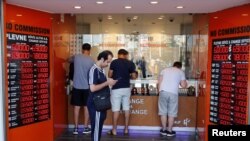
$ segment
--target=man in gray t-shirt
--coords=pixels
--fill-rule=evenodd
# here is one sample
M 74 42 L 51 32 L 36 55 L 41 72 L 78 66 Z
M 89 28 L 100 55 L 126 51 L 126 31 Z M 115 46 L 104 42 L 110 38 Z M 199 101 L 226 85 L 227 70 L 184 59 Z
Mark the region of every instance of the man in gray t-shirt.
M 160 94 L 159 92 L 158 107 L 158 111 L 161 118 L 162 129 L 160 130 L 160 134 L 162 135 L 171 136 L 175 136 L 176 132 L 172 130 L 174 124 L 174 120 L 178 113 L 178 93 L 179 85 L 184 88 L 186 88 L 187 84 L 184 72 L 181 69 L 182 65 L 181 62 L 174 62 L 173 67 L 166 68 L 163 70 L 161 72 L 158 79 L 159 88 Z
M 90 56 L 90 52 L 91 48 L 90 44 L 85 43 L 85 44 L 82 45 L 82 54 L 78 54 L 74 56 L 73 60 L 74 66 L 73 85 L 73 90 L 71 100 L 71 105 L 75 106 L 74 107 L 74 120 L 75 128 L 73 132 L 73 134 L 77 135 L 78 133 L 78 124 L 80 107 L 83 106 L 84 106 L 84 127 L 85 127 L 83 131 L 84 134 L 87 134 L 91 132 L 90 128 L 88 127 L 89 115 L 87 107 L 87 102 L 89 94 L 88 74 L 90 69 L 94 64 L 95 63 L 93 59 Z

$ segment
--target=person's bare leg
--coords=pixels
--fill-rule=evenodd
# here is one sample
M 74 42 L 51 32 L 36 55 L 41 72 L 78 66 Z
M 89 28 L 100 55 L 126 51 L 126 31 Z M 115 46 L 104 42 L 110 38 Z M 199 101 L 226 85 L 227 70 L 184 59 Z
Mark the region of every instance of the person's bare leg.
M 88 127 L 89 121 L 89 114 L 87 106 L 84 106 L 84 126 L 85 128 Z
M 117 124 L 119 117 L 119 113 L 120 115 L 119 111 L 115 111 L 114 113 L 113 111 L 113 127 L 112 131 L 115 135 L 117 131 L 116 132 L 117 128 Z
M 80 106 L 74 106 L 74 120 L 75 128 L 78 128 L 78 122 L 79 116 Z
M 129 112 L 131 111 L 128 110 L 123 112 L 125 112 L 125 126 L 124 133 L 128 133 L 128 129 L 129 121 L 130 113 Z
M 167 116 L 163 115 L 161 115 L 161 119 L 162 129 L 163 131 L 166 130 L 167 118 Z
M 168 131 L 172 132 L 172 130 L 174 123 L 174 117 L 168 116 Z

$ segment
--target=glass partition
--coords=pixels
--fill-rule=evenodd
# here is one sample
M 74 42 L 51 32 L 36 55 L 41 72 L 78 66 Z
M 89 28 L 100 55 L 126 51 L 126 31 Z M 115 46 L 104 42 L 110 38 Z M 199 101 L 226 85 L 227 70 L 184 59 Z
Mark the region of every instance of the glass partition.
M 186 73 L 187 78 L 192 78 L 191 68 L 192 46 L 192 35 L 178 35 L 156 34 L 77 34 L 73 35 L 73 33 L 70 38 L 71 39 L 70 43 L 72 43 L 70 46 L 70 54 L 73 55 L 81 52 L 81 47 L 82 43 L 89 43 L 93 46 L 91 54 L 93 58 L 97 57 L 98 53 L 104 50 L 108 50 L 112 51 L 114 55 L 114 59 L 117 58 L 117 53 L 119 49 L 123 48 L 129 51 L 129 59 L 133 61 L 136 65 L 137 70 L 139 75 L 139 79 L 157 79 L 158 76 L 161 70 L 166 67 L 172 66 L 173 62 L 177 61 L 181 61 L 183 64 L 183 69 Z M 141 68 L 144 66 L 145 64 L 145 70 Z M 144 76 L 142 71 L 146 71 Z M 145 61 L 144 65 L 140 62 Z

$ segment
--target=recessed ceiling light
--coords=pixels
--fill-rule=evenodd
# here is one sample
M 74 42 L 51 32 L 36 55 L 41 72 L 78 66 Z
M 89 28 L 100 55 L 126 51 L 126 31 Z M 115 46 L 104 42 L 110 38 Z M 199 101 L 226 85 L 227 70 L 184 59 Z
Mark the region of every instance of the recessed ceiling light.
M 180 9 L 184 8 L 184 6 L 178 6 L 175 8 Z
M 126 6 L 123 8 L 127 9 L 131 9 L 133 7 L 131 6 Z
M 246 14 L 242 14 L 242 16 L 248 16 L 248 14 L 244 13 Z
M 111 20 L 112 18 L 112 16 L 108 16 L 107 20 L 108 19 Z
M 81 9 L 81 6 L 74 6 L 75 9 Z
M 158 1 L 152 1 L 149 3 L 153 4 L 151 5 L 158 4 Z
M 16 16 L 21 17 L 23 15 L 21 14 L 16 14 Z
M 101 1 L 97 1 L 96 4 L 103 4 L 105 2 Z
M 138 16 L 134 16 L 133 18 L 134 20 L 138 19 Z
M 160 20 L 161 20 L 164 18 L 162 17 L 157 18 Z
M 215 17 L 212 18 L 217 19 L 219 18 L 215 16 Z

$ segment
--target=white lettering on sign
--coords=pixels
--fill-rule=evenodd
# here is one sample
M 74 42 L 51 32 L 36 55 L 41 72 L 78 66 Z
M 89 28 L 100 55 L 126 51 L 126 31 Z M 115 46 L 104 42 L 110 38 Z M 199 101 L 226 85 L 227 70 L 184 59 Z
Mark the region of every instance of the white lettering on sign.
M 185 126 L 189 126 L 187 125 L 189 124 L 191 120 L 189 118 L 185 118 L 183 121 L 183 123 Z
M 220 45 L 221 43 L 221 41 L 216 41 L 212 43 L 215 45 Z
M 137 106 L 134 105 L 143 105 L 143 108 L 147 106 L 144 106 L 145 102 L 144 104 L 144 99 L 138 99 L 140 98 L 137 99 L 131 99 L 131 103 L 130 107 L 131 109 L 130 113 L 132 114 L 139 115 L 148 115 L 148 110 L 146 109 L 139 109 L 139 107 L 137 108 L 133 108 Z
M 30 39 L 29 38 L 29 42 L 34 43 L 38 43 L 38 40 Z
M 131 104 L 144 104 L 144 99 L 131 99 Z
M 147 115 L 147 113 L 148 115 L 147 110 L 137 109 L 133 109 L 135 110 L 131 110 L 131 114 L 136 114 L 143 115 Z
M 182 120 L 176 120 L 175 119 L 174 124 L 178 125 L 181 124 L 187 127 L 188 126 L 189 126 L 190 121 L 191 123 L 191 119 L 187 118 L 186 118 Z
M 240 41 L 241 40 L 231 40 L 231 44 L 237 44 L 238 43 L 239 45 Z
M 12 40 L 23 41 L 27 41 L 27 36 L 26 35 L 14 34 L 7 34 L 7 36 L 8 40 Z
M 241 39 L 241 43 L 250 43 L 250 39 Z

